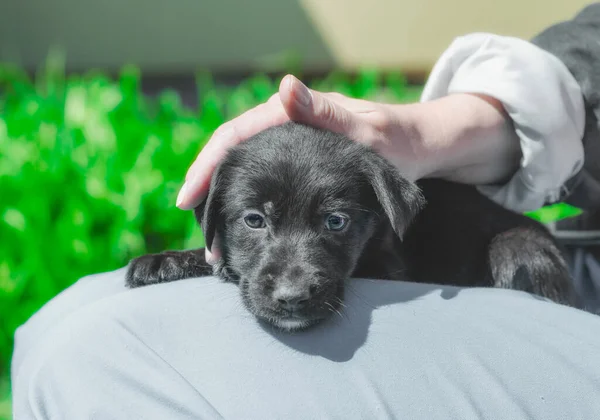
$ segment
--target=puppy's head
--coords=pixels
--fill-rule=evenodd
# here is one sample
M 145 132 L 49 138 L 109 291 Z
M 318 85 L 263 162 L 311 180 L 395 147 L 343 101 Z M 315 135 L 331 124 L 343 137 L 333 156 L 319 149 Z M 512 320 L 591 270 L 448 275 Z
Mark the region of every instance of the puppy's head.
M 330 316 L 342 303 L 345 280 L 351 275 L 368 241 L 382 223 L 387 223 L 400 237 L 422 204 L 422 198 L 417 187 L 400 176 L 394 167 L 370 149 L 337 134 L 294 123 L 286 124 L 266 130 L 232 149 L 214 173 L 207 199 L 196 210 L 196 215 L 204 230 L 206 245 L 209 250 L 216 234 L 221 240 L 222 258 L 218 265 L 219 271 L 238 281 L 245 305 L 255 316 L 286 330 L 305 328 Z

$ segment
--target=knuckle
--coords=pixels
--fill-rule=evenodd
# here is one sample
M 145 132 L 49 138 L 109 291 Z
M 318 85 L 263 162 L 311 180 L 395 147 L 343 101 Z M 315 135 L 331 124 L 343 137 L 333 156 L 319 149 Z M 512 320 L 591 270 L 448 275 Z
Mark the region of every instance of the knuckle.
M 354 116 L 341 106 L 330 100 L 325 99 L 321 102 L 319 111 L 317 112 L 318 118 L 324 125 L 335 131 L 349 133 L 355 124 Z
M 335 121 L 338 119 L 338 112 L 336 112 L 336 108 L 335 107 L 330 101 L 326 100 L 324 100 L 321 105 L 321 111 L 320 109 L 321 118 L 326 121 L 330 122 Z
M 378 111 L 369 115 L 369 119 L 370 123 L 377 132 L 384 134 L 389 130 L 390 124 L 391 119 L 387 112 Z

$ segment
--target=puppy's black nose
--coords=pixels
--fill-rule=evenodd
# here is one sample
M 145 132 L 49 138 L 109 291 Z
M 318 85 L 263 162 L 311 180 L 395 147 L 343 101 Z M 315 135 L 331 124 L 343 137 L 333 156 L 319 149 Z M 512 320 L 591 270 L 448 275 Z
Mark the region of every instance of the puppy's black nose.
M 297 288 L 284 287 L 280 287 L 275 290 L 273 294 L 273 298 L 278 304 L 282 308 L 286 310 L 293 311 L 299 309 L 305 305 L 308 301 L 310 297 L 310 293 L 308 289 L 304 290 Z

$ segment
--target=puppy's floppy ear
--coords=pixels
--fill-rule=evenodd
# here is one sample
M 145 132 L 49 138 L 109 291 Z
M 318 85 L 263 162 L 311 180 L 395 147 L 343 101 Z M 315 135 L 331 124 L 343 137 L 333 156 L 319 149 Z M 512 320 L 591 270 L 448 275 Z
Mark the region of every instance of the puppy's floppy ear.
M 214 171 L 211 180 L 207 197 L 194 210 L 195 217 L 202 229 L 204 235 L 206 247 L 210 252 L 216 231 L 217 217 L 221 209 L 221 198 L 223 190 L 223 169 L 221 164 Z
M 379 202 L 390 222 L 392 227 L 397 235 L 401 238 L 415 216 L 425 204 L 425 200 L 420 190 L 416 184 L 405 179 L 394 166 L 381 156 L 373 152 L 369 153 L 365 153 L 363 161 L 363 172 L 371 185 Z

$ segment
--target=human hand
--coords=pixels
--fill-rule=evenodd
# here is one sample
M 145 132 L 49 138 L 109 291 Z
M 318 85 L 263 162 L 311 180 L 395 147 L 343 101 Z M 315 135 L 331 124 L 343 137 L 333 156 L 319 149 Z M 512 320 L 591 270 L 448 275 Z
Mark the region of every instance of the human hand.
M 393 142 L 398 149 L 397 141 L 392 142 L 391 138 L 402 134 L 409 141 L 412 127 L 408 127 L 409 119 L 405 119 L 405 125 L 399 126 L 399 116 L 394 114 L 390 108 L 398 105 L 388 105 L 350 98 L 335 92 L 327 93 L 310 90 L 295 77 L 288 75 L 281 82 L 278 93 L 274 94 L 266 103 L 261 104 L 219 127 L 200 153 L 187 172 L 184 185 L 177 199 L 177 206 L 186 211 L 197 206 L 206 196 L 212 173 L 229 148 L 243 141 L 269 127 L 293 120 L 344 134 L 350 138 L 367 144 L 383 152 L 387 152 Z M 403 171 L 412 173 L 417 163 L 412 159 L 408 159 Z M 393 153 L 402 155 L 413 154 L 410 147 L 405 147 L 404 153 Z M 383 153 L 390 159 L 392 153 Z

